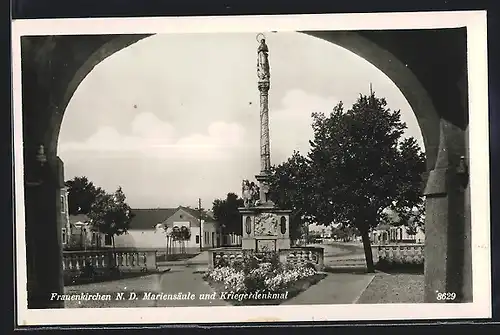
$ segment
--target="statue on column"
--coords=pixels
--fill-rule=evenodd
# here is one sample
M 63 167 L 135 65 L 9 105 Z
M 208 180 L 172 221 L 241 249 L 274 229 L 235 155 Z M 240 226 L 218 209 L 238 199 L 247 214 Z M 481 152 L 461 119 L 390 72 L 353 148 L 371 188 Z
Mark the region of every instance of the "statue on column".
M 254 182 L 250 182 L 247 180 L 243 180 L 242 185 L 242 197 L 244 201 L 244 205 L 246 209 L 247 208 L 254 206 L 258 206 L 259 204 L 259 188 Z
M 260 44 L 258 48 L 257 71 L 258 79 L 261 81 L 268 81 L 270 77 L 270 70 L 268 58 L 268 54 L 269 50 L 264 37 L 261 37 Z

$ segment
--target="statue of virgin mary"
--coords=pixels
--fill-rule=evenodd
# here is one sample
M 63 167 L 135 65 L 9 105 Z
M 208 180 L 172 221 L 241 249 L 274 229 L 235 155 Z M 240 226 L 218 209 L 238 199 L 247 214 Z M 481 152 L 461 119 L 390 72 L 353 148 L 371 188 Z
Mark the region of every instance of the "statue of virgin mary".
M 264 38 L 263 37 L 260 41 L 260 46 L 259 44 L 258 50 L 257 69 L 258 79 L 263 81 L 265 80 L 269 80 L 270 76 L 270 70 L 268 58 L 268 54 L 269 50 Z

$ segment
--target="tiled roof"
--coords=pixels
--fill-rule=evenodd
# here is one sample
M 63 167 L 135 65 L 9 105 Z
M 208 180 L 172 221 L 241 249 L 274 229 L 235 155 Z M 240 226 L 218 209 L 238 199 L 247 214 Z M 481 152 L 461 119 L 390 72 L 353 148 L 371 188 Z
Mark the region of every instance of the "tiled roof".
M 180 206 L 180 207 L 176 209 L 183 209 L 183 210 L 196 218 L 200 218 L 200 214 L 199 210 L 187 207 Z M 212 221 L 214 220 L 213 215 L 210 214 L 212 213 L 208 213 L 205 211 L 203 211 L 202 216 L 201 216 L 203 220 L 208 221 Z
M 184 210 L 187 213 L 195 217 L 195 218 L 199 218 L 199 211 L 196 209 L 180 206 L 176 208 L 165 208 L 143 209 L 132 209 L 132 213 L 135 215 L 132 220 L 129 229 L 134 229 L 138 230 L 147 229 L 154 229 L 158 223 L 162 223 L 180 209 Z M 206 221 L 214 221 L 213 217 L 205 211 L 202 215 L 202 219 Z
M 134 215 L 130 224 L 129 229 L 135 229 L 139 230 L 146 229 L 154 229 L 158 223 L 161 223 L 174 214 L 177 210 L 177 208 L 157 208 L 155 209 L 132 209 L 132 212 Z

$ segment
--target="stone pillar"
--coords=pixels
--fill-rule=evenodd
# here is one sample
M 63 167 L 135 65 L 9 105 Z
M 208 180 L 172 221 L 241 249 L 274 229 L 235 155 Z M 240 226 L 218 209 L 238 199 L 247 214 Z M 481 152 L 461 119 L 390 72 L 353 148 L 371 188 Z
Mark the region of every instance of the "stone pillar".
M 470 217 L 465 209 L 468 180 L 466 172 L 462 171 L 464 165 L 461 161 L 461 157 L 465 156 L 466 148 L 464 131 L 445 120 L 441 120 L 440 129 L 440 143 L 438 155 L 435 167 L 429 174 L 424 194 L 426 199 L 425 240 L 425 302 L 429 303 L 438 302 L 436 293 L 456 293 L 457 298 L 452 302 L 472 302 L 472 290 L 471 281 L 472 267 L 470 255 L 465 254 L 470 251 Z M 467 161 L 464 166 L 468 166 Z
M 42 166 L 34 159 L 25 159 L 25 198 L 26 238 L 28 305 L 29 309 L 50 308 L 64 308 L 64 302 L 58 301 L 51 301 L 50 297 L 52 293 L 62 294 L 64 289 L 62 266 L 62 228 L 61 203 L 60 199 L 61 191 L 62 162 L 55 156 L 48 156 L 46 163 Z
M 269 111 L 268 102 L 269 82 L 259 82 L 260 100 L 260 141 L 261 175 L 269 174 L 270 164 L 270 150 L 269 127 Z

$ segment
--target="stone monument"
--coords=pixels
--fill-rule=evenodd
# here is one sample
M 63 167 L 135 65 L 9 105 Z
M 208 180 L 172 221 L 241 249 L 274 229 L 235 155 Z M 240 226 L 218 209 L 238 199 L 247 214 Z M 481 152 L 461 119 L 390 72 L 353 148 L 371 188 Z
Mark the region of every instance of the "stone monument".
M 238 208 L 242 216 L 242 250 L 254 250 L 258 252 L 278 251 L 284 249 L 290 249 L 290 240 L 289 227 L 291 210 L 280 209 L 269 199 L 270 161 L 269 115 L 269 106 L 268 101 L 270 85 L 270 69 L 268 56 L 269 50 L 263 34 L 259 34 L 257 38 L 259 45 L 257 52 L 257 67 L 258 87 L 260 94 L 260 160 L 261 170 L 259 174 L 255 176 L 258 184 L 244 180 L 242 186 L 242 196 L 246 207 Z

